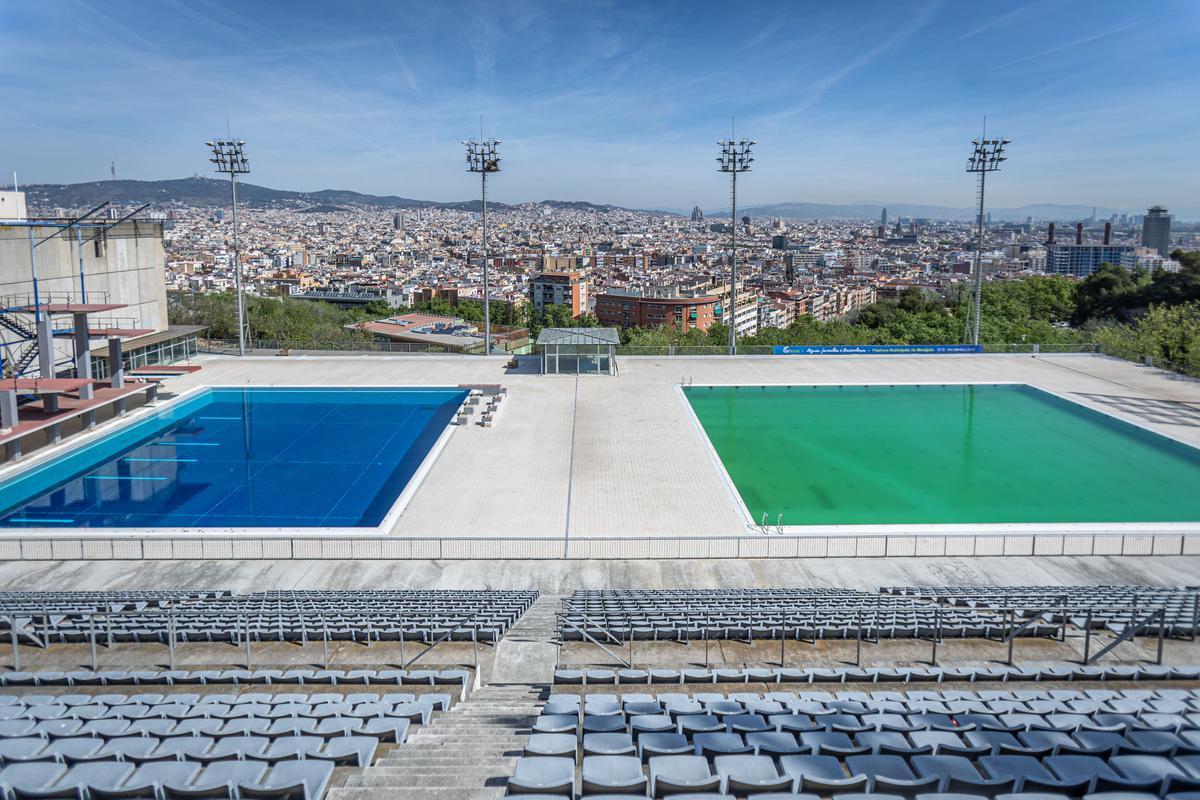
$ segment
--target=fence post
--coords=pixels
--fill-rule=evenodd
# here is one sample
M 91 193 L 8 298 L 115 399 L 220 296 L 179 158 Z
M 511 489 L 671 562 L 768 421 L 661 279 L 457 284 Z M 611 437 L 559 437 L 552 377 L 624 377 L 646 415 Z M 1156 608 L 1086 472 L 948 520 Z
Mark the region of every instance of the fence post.
M 97 649 L 96 638 L 95 615 L 94 613 L 89 616 L 89 623 L 91 666 L 93 672 L 97 671 Z
M 1089 664 L 1090 660 L 1090 644 L 1092 625 L 1092 618 L 1093 612 L 1090 607 L 1087 612 L 1085 623 L 1085 638 L 1083 660 L 1085 666 Z
M 244 615 L 245 631 L 245 667 L 247 671 L 251 670 L 251 636 L 249 618 L 249 614 Z
M 563 642 L 563 630 L 560 617 L 560 612 L 555 612 L 557 629 L 556 642 L 556 650 L 555 671 L 559 670 L 561 663 L 561 658 Z
M 633 670 L 633 635 L 631 615 L 627 616 L 628 657 L 629 668 Z
M 169 669 L 174 671 L 176 663 L 175 652 L 175 619 L 173 611 L 168 611 L 168 638 L 169 660 Z
M 1165 633 L 1166 611 L 1165 607 L 1160 609 L 1158 613 L 1159 619 L 1158 635 L 1156 659 L 1156 664 L 1162 666 Z
M 1013 610 L 1009 609 L 1007 613 L 1008 628 L 1006 637 L 1008 640 L 1007 662 L 1008 667 L 1013 665 L 1013 655 L 1015 639 L 1014 631 L 1015 615 Z
M 20 671 L 20 660 L 18 638 L 16 626 L 16 619 L 15 615 L 10 615 L 9 618 L 11 642 L 12 646 L 12 672 Z
M 861 667 L 862 632 L 862 611 L 860 607 L 856 613 L 857 620 L 856 641 L 856 666 Z
M 329 634 L 325 615 L 322 613 L 320 617 L 322 628 L 322 635 L 323 653 L 324 669 L 329 670 L 329 648 L 328 644 L 329 640 Z
M 941 632 L 941 607 L 935 607 L 934 624 L 934 632 L 931 653 L 931 658 L 930 662 L 932 666 L 936 666 L 937 662 L 937 650 Z

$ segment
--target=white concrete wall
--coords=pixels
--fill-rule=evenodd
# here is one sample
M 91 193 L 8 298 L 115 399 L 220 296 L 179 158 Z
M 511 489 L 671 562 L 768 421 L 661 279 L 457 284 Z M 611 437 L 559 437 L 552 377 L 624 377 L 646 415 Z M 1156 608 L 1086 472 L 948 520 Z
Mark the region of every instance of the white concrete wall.
M 113 323 L 158 331 L 166 330 L 168 322 L 162 225 L 157 222 L 127 222 L 108 231 L 100 248 L 90 242 L 83 246 L 83 272 L 88 302 L 125 304 L 127 308 L 92 316 L 93 323 Z M 36 247 L 34 260 L 38 281 L 38 292 L 42 302 L 82 301 L 79 260 L 73 231 L 68 231 Z M 33 283 L 29 243 L 29 227 L 0 224 L 0 297 L 6 305 L 32 303 Z M 73 358 L 70 340 L 60 339 L 56 341 L 56 363 Z M 40 241 L 56 232 L 56 227 L 32 227 L 35 242 Z M 11 343 L 20 339 L 13 333 L 0 327 L 0 342 Z M 55 328 L 71 327 L 70 316 L 56 318 Z M 94 229 L 85 228 L 82 235 L 85 241 L 93 234 Z M 32 315 L 17 316 L 32 327 Z M 9 346 L 5 351 L 6 359 L 17 350 Z M 94 347 L 102 340 L 93 340 Z

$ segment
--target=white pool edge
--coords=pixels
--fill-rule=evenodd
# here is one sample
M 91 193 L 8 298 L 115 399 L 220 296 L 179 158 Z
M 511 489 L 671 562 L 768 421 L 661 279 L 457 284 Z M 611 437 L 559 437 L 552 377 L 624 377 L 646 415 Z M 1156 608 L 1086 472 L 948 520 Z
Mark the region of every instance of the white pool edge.
M 1081 403 L 1061 393 L 1021 381 L 978 381 L 844 382 L 782 382 L 675 384 L 674 388 L 730 498 L 748 530 L 763 536 L 817 537 L 974 536 L 1006 535 L 1010 536 L 1069 535 L 1200 535 L 1200 521 L 1192 522 L 978 523 L 960 523 L 832 525 L 778 525 L 768 520 L 765 525 L 754 519 L 698 417 L 686 396 L 685 388 L 827 387 L 894 386 L 1025 386 L 1053 397 L 1196 450 L 1195 445 L 1168 434 L 1153 430 L 1144 425 L 1115 416 L 1104 409 Z

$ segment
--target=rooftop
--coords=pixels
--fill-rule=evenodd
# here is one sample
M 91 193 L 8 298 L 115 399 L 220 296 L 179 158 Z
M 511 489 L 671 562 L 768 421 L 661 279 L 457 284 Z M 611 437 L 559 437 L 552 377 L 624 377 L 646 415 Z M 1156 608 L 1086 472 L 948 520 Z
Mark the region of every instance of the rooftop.
M 620 345 L 619 331 L 615 328 L 543 328 L 536 341 L 537 346 L 552 345 Z
M 619 357 L 620 376 L 540 375 L 528 368 L 507 369 L 508 357 L 335 354 L 255 357 L 201 356 L 202 371 L 169 379 L 163 390 L 177 395 L 201 385 L 382 386 L 457 386 L 461 384 L 502 384 L 508 392 L 495 427 L 456 426 L 388 535 L 405 539 L 406 552 L 446 555 L 452 539 L 456 554 L 473 558 L 506 553 L 614 557 L 637 550 L 639 557 L 898 553 L 910 554 L 924 535 L 939 552 L 1006 552 L 1030 548 L 1041 534 L 1054 539 L 1048 547 L 1061 551 L 1065 532 L 1094 535 L 1096 548 L 1122 538 L 1103 526 L 960 526 L 958 544 L 944 542 L 945 529 L 910 524 L 886 531 L 849 539 L 847 529 L 789 524 L 778 530 L 749 524 L 678 388 L 682 384 L 1024 383 L 1193 446 L 1200 446 L 1200 382 L 1114 359 L 1090 355 Z M 1180 528 L 1132 525 L 1125 533 L 1172 532 L 1178 553 Z M 97 432 L 71 438 L 81 443 L 112 428 L 103 425 Z M 431 549 L 412 549 L 417 540 L 429 540 Z M 14 468 L 0 469 L 0 480 Z M 46 457 L 39 452 L 25 462 Z

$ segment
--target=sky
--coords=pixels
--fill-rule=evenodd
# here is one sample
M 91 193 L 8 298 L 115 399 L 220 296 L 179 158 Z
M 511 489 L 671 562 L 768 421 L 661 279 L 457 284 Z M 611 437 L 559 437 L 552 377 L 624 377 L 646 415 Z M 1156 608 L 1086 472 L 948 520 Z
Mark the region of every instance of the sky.
M 288 2 L 0 0 L 0 74 L 4 87 L 0 125 L 0 176 L 15 170 L 23 184 L 107 179 L 114 160 L 118 178 L 157 179 L 211 173 L 204 140 L 230 131 L 247 142 L 253 183 L 289 190 L 343 189 L 443 201 L 476 197 L 479 179 L 466 173 L 461 140 L 484 134 L 501 140 L 502 172 L 489 180 L 490 196 L 501 201 L 584 200 L 644 208 L 727 207 L 728 179 L 716 171 L 717 142 L 731 132 L 756 140 L 754 171 L 739 180 L 739 204 L 891 201 L 969 207 L 975 189 L 964 163 L 986 115 L 988 133 L 1010 137 L 1009 160 L 989 182 L 988 204 L 1067 203 L 1136 210 L 1156 203 L 1200 216 L 1200 0 L 999 0 L 988 4 L 954 0 L 726 2 L 517 0 L 433 2 Z

